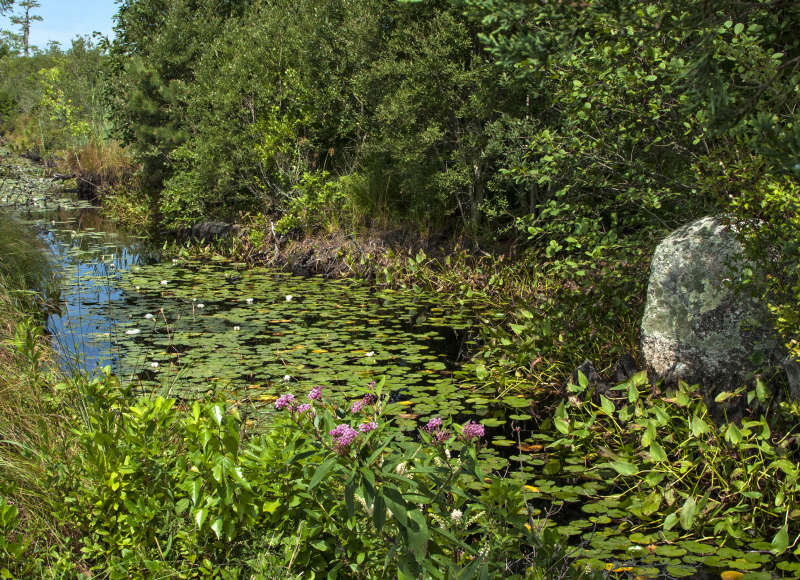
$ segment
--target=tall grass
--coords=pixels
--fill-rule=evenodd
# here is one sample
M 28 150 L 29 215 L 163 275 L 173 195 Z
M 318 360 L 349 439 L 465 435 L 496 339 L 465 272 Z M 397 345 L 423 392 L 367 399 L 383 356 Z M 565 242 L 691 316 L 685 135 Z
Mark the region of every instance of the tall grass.
M 63 152 L 58 165 L 60 170 L 75 175 L 80 180 L 84 180 L 96 186 L 113 187 L 123 183 L 132 176 L 136 168 L 127 151 L 115 141 L 91 139 L 81 147 Z
M 49 260 L 33 236 L 21 235 L 21 226 L 7 216 L 0 216 L 0 474 L 0 496 L 17 507 L 26 536 L 31 540 L 56 537 L 50 509 L 54 500 L 46 476 L 49 463 L 62 455 L 69 432 L 65 409 L 56 401 L 54 385 L 59 381 L 53 359 L 53 353 L 38 324 L 41 311 L 41 297 L 48 293 L 53 281 Z

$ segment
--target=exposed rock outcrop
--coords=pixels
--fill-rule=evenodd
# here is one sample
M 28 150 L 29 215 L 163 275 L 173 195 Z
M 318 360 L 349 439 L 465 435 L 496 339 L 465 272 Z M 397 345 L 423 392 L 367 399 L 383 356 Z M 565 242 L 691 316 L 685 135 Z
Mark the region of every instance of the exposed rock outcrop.
M 653 257 L 645 311 L 642 324 L 642 348 L 650 375 L 672 385 L 680 380 L 703 385 L 708 395 L 725 390 L 732 390 L 751 382 L 757 372 L 778 372 L 786 362 L 785 348 L 772 327 L 768 310 L 761 300 L 741 290 L 738 285 L 744 267 L 755 268 L 746 258 L 733 230 L 717 218 L 706 217 L 678 229 L 659 244 Z M 789 369 L 789 377 L 796 371 Z

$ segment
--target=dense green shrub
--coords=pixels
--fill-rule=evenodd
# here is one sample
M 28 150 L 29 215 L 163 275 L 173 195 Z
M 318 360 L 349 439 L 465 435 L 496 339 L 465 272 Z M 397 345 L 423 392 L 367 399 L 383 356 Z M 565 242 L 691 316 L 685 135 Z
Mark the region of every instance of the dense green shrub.
M 112 577 L 173 572 L 194 576 L 236 577 L 244 572 L 267 577 L 302 572 L 305 577 L 332 576 L 367 578 L 391 576 L 448 578 L 486 576 L 515 570 L 517 577 L 538 570 L 552 577 L 585 577 L 570 566 L 556 536 L 537 527 L 540 522 L 527 509 L 520 483 L 492 476 L 486 485 L 475 456 L 484 428 L 471 422 L 459 427 L 433 418 L 419 433 L 419 441 L 408 440 L 384 416 L 387 400 L 379 385 L 344 406 L 325 402 L 321 387 L 315 388 L 304 403 L 287 394 L 275 401 L 277 412 L 264 434 L 244 439 L 239 413 L 222 402 L 193 403 L 190 409 L 180 409 L 174 400 L 159 397 L 134 399 L 107 371 L 91 381 L 77 383 L 85 406 L 82 424 L 78 429 L 79 456 L 61 467 L 53 483 L 66 500 L 59 512 L 65 525 L 72 527 L 80 545 L 81 560 L 96 573 Z

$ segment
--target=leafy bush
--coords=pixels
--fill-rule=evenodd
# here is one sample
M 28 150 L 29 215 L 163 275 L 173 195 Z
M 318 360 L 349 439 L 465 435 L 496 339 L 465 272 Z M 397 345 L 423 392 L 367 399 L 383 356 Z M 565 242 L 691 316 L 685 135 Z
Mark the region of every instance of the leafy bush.
M 130 401 L 130 394 L 108 372 L 80 386 L 86 406 L 83 426 L 78 430 L 79 460 L 67 464 L 54 481 L 65 497 L 64 517 L 80 539 L 82 559 L 95 571 L 115 578 L 134 573 L 177 571 L 194 576 L 232 577 L 245 570 L 260 574 L 302 572 L 310 578 L 322 575 L 366 578 L 391 576 L 448 578 L 541 572 L 551 577 L 579 577 L 553 533 L 542 531 L 529 511 L 520 484 L 481 473 L 475 454 L 484 430 L 479 424 L 451 425 L 435 418 L 420 430 L 418 442 L 402 436 L 385 416 L 387 398 L 379 384 L 346 405 L 323 402 L 322 387 L 315 388 L 303 405 L 291 395 L 281 396 L 274 405 L 279 410 L 264 434 L 243 441 L 240 415 L 221 402 L 193 403 L 190 410 L 180 409 L 176 401 L 159 397 Z
M 700 535 L 727 535 L 736 539 L 761 537 L 776 556 L 790 549 L 789 537 L 797 536 L 797 523 L 793 516 L 800 506 L 800 473 L 796 447 L 792 443 L 796 435 L 796 409 L 784 403 L 777 409 L 761 381 L 750 391 L 725 392 L 717 396 L 717 404 L 737 398 L 740 404 L 767 411 L 757 419 L 715 424 L 699 389 L 682 383 L 674 392 L 661 393 L 651 390 L 646 374 L 642 373 L 602 394 L 590 386 L 585 376 L 579 374 L 579 385 L 568 385 L 569 402 L 561 402 L 552 418 L 556 438 L 548 446 L 555 451 L 578 450 L 593 458 L 593 469 L 603 469 L 613 474 L 622 490 L 623 506 L 638 518 L 651 522 L 666 532 L 679 528 Z

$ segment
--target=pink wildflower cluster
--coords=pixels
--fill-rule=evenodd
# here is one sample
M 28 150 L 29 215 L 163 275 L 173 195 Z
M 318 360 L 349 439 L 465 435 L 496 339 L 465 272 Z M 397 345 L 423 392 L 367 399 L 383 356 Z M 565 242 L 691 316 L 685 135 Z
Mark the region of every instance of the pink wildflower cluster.
M 372 393 L 369 393 L 365 394 L 362 400 L 365 405 L 370 405 L 375 403 L 377 399 L 376 400 L 376 396 Z
M 438 417 L 431 418 L 423 428 L 423 429 L 433 437 L 433 441 L 438 444 L 443 443 L 450 439 L 451 435 L 449 431 L 442 429 L 442 419 Z
M 322 387 L 320 386 L 315 386 L 307 396 L 309 400 L 321 400 L 322 394 Z
M 333 443 L 337 450 L 337 451 L 342 452 L 346 451 L 356 438 L 359 433 L 348 424 L 340 424 L 328 433 L 333 439 Z
M 351 406 L 351 413 L 355 414 L 360 412 L 362 409 L 364 405 L 364 401 L 362 400 L 358 400 L 354 402 L 353 402 Z
M 294 410 L 294 404 L 295 398 L 293 394 L 284 394 L 279 397 L 275 403 L 275 409 L 280 410 L 288 407 L 290 410 Z
M 360 432 L 364 433 L 375 430 L 378 426 L 376 422 L 367 422 L 369 423 L 364 423 L 360 424 L 358 428 Z
M 470 421 L 463 427 L 462 431 L 461 436 L 465 441 L 469 441 L 475 438 L 482 438 L 485 433 L 484 425 Z
M 442 419 L 438 417 L 433 417 L 435 418 L 430 419 L 427 424 L 423 427 L 425 431 L 432 434 L 440 429 L 442 425 Z
M 293 394 L 283 394 L 275 401 L 275 407 L 277 410 L 288 409 L 291 413 L 301 415 L 310 411 L 311 415 L 315 414 L 311 404 L 306 403 L 298 405 Z

